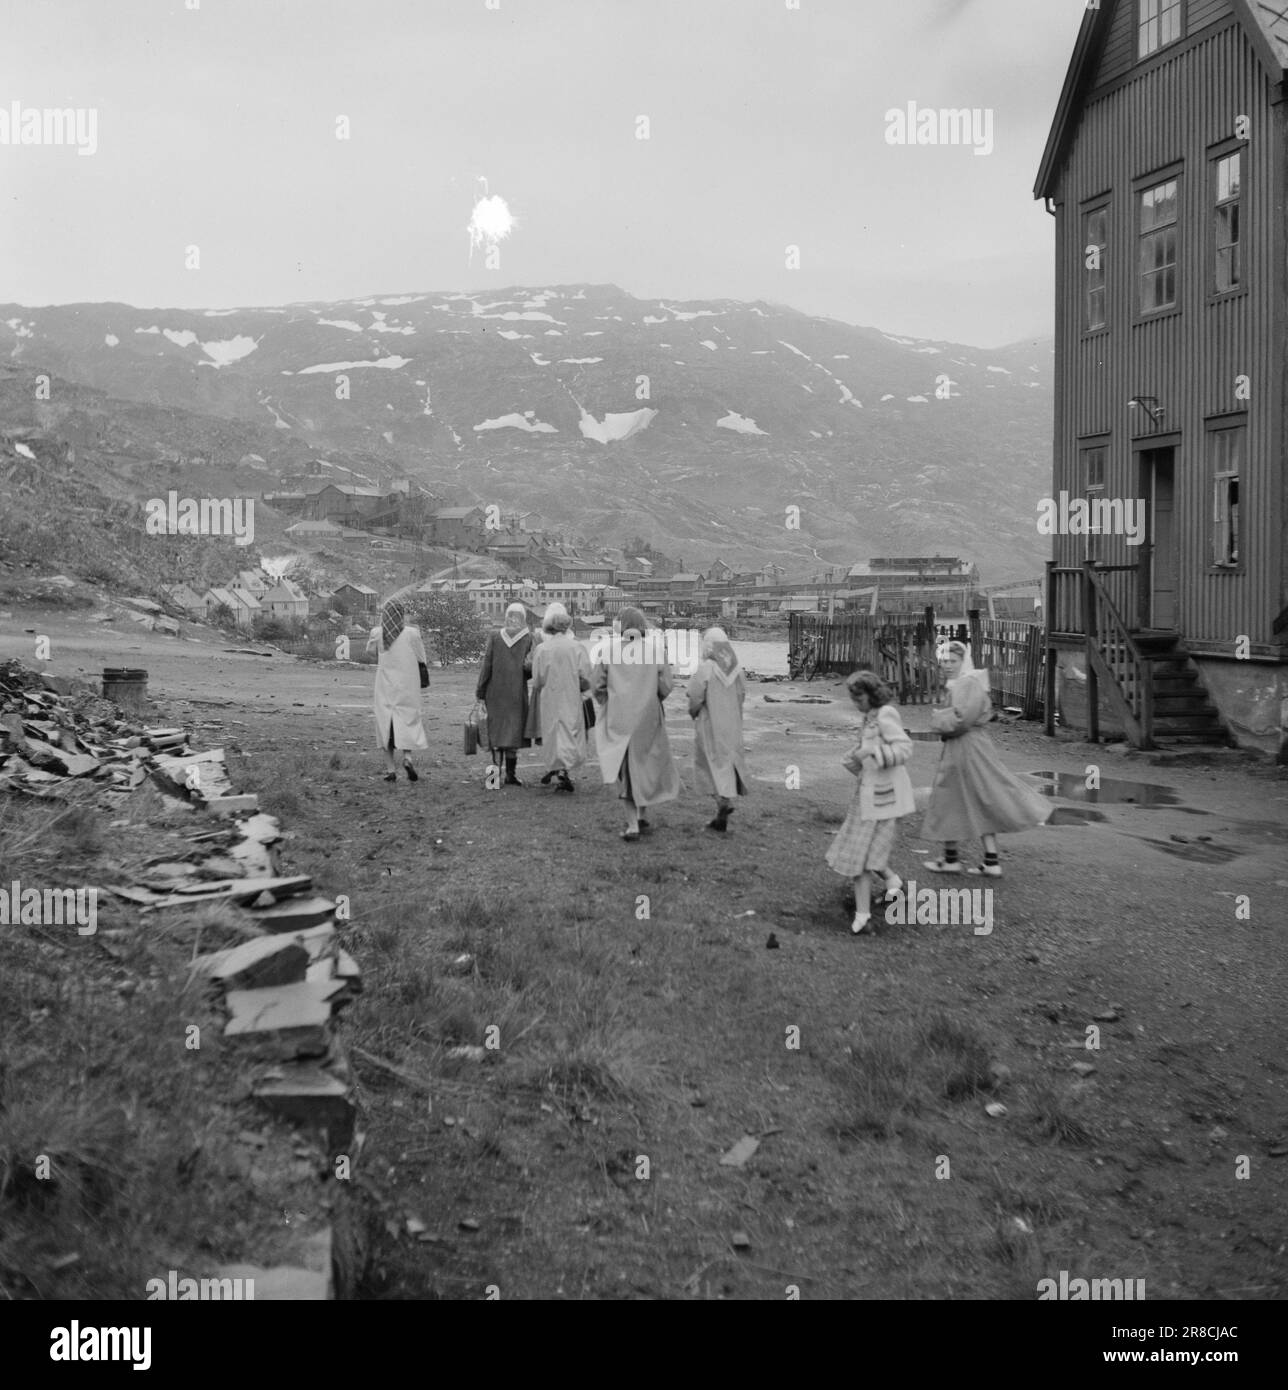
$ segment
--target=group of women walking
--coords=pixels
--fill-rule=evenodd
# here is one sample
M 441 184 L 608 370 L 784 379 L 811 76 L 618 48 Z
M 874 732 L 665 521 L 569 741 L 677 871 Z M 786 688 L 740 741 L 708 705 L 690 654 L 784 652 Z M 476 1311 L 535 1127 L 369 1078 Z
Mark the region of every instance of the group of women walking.
M 504 626 L 490 635 L 476 682 L 475 700 L 486 709 L 488 746 L 506 785 L 523 787 L 517 768 L 519 750 L 539 742 L 545 767 L 541 781 L 567 793 L 588 757 L 588 731 L 592 729 L 602 782 L 616 785 L 626 813 L 622 839 L 635 842 L 650 826 L 645 811 L 679 796 L 680 782 L 667 733 L 663 703 L 673 691 L 673 673 L 663 651 L 646 639 L 647 621 L 639 608 L 622 609 L 619 641 L 592 663 L 561 604 L 548 604 L 539 635 L 529 631 L 524 606 L 515 602 L 506 612 Z M 939 874 L 1002 875 L 996 835 L 1042 825 L 1050 816 L 1051 804 L 1008 771 L 982 728 L 992 717 L 991 697 L 964 644 L 952 641 L 939 654 L 950 703 L 932 711 L 932 726 L 944 742 L 921 831 L 924 838 L 944 844 L 943 852 L 923 865 Z M 913 747 L 888 688 L 875 672 L 860 669 L 845 682 L 861 722 L 858 739 L 842 761 L 857 780 L 847 816 L 825 858 L 831 869 L 855 882 L 854 933 L 870 930 L 874 886 L 887 898 L 902 891 L 903 881 L 889 866 L 898 821 L 918 810 L 907 768 Z M 695 722 L 694 772 L 698 789 L 715 799 L 716 812 L 707 828 L 723 833 L 749 782 L 742 734 L 746 681 L 733 647 L 723 629 L 714 626 L 703 633 L 700 662 L 688 682 L 688 713 Z M 385 780 L 396 781 L 398 750 L 408 779 L 418 780 L 409 752 L 428 746 L 420 715 L 420 689 L 429 684 L 423 641 L 397 600 L 389 600 L 367 646 L 379 657 L 374 699 L 378 742 L 385 759 Z M 959 841 L 981 838 L 983 862 L 968 868 L 959 859 Z

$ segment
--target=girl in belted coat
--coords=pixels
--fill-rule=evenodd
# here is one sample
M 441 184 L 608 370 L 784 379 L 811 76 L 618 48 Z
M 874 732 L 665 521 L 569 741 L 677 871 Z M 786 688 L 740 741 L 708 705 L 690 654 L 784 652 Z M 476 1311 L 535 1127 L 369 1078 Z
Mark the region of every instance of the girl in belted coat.
M 507 607 L 503 628 L 491 634 L 477 681 L 475 698 L 486 703 L 490 752 L 494 764 L 499 751 L 504 757 L 506 785 L 523 786 L 517 775 L 518 750 L 531 744 L 525 733 L 529 705 L 528 682 L 531 676 L 533 640 L 526 624 L 527 613 L 523 604 L 516 602 Z

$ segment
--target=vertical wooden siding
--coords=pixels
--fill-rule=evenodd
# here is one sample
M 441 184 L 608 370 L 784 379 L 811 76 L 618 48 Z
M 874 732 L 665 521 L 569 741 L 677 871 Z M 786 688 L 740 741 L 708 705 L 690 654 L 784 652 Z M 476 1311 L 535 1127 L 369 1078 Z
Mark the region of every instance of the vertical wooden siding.
M 1109 436 L 1107 494 L 1131 498 L 1141 492 L 1134 449 L 1152 435 L 1181 435 L 1176 455 L 1179 623 L 1183 634 L 1193 641 L 1224 644 L 1245 633 L 1257 644 L 1271 641 L 1271 625 L 1281 605 L 1280 419 L 1282 322 L 1275 254 L 1284 255 L 1283 207 L 1276 160 L 1282 148 L 1281 111 L 1273 107 L 1267 76 L 1238 22 L 1229 22 L 1088 104 L 1060 180 L 1060 215 L 1066 235 L 1061 238 L 1057 362 L 1065 377 L 1064 421 L 1057 421 L 1056 492 L 1082 493 L 1078 440 L 1099 434 Z M 1178 312 L 1137 322 L 1137 179 L 1180 161 Z M 1244 113 L 1252 119 L 1252 137 L 1243 147 L 1242 233 L 1246 294 L 1209 302 L 1211 235 L 1209 147 L 1234 135 L 1235 117 Z M 1244 411 L 1248 424 L 1241 494 L 1243 569 L 1232 574 L 1210 570 L 1210 487 L 1205 439 L 1207 417 Z M 1082 202 L 1112 190 L 1106 259 L 1108 330 L 1091 336 L 1082 334 Z M 1107 537 L 1099 555 L 1105 564 L 1130 564 L 1140 553 L 1121 537 Z M 1054 554 L 1061 566 L 1080 562 L 1083 538 L 1057 537 Z M 1133 395 L 1155 395 L 1167 411 L 1160 423 L 1126 404 Z M 1252 378 L 1251 402 L 1235 401 L 1235 378 L 1244 373 Z

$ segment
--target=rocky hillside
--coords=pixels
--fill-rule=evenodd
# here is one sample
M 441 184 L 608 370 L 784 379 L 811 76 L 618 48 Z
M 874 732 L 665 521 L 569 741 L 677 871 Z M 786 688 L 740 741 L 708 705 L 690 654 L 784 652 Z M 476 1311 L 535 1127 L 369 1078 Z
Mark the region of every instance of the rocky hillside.
M 111 404 L 102 429 L 127 437 L 118 449 L 219 471 L 258 454 L 258 492 L 321 456 L 340 462 L 344 480 L 383 482 L 407 475 L 453 502 L 495 502 L 536 512 L 553 524 L 612 544 L 640 532 L 691 564 L 776 560 L 795 574 L 876 554 L 961 554 L 979 561 L 987 579 L 1035 574 L 1048 550 L 1035 530 L 1036 501 L 1050 490 L 1051 342 L 990 351 L 901 338 L 764 303 L 642 301 L 611 285 L 407 295 L 239 310 L 142 310 L 119 304 L 0 308 L 0 357 L 10 381 L 43 371 L 104 394 Z M 799 532 L 786 525 L 792 507 L 800 508 Z

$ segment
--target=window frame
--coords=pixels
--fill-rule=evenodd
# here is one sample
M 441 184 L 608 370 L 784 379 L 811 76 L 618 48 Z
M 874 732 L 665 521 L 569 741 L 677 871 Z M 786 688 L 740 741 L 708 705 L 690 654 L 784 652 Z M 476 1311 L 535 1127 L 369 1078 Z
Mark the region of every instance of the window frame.
M 1184 40 L 1187 36 L 1187 9 L 1185 0 L 1136 0 L 1136 63 L 1144 62 L 1166 49 Z M 1176 11 L 1178 31 L 1174 38 L 1163 40 L 1161 35 L 1163 16 L 1170 11 Z M 1158 37 L 1153 47 L 1146 50 L 1143 46 L 1145 31 L 1150 24 L 1158 26 Z M 1153 16 L 1145 17 L 1146 6 L 1153 5 L 1156 11 Z
M 1111 231 L 1110 214 L 1112 198 L 1108 192 L 1083 202 L 1079 209 L 1079 303 L 1080 333 L 1083 338 L 1109 332 L 1108 251 Z M 1091 272 L 1086 265 L 1087 246 L 1091 244 L 1088 239 L 1087 222 L 1097 214 L 1103 214 L 1105 221 L 1102 243 L 1098 243 L 1101 253 L 1100 284 L 1097 288 L 1103 299 L 1103 321 L 1093 326 L 1088 323 L 1089 298 L 1093 290 L 1088 286 L 1087 277 Z
M 1205 421 L 1204 442 L 1204 466 L 1208 512 L 1207 516 L 1208 534 L 1205 546 L 1207 553 L 1207 573 L 1212 574 L 1242 574 L 1246 572 L 1245 543 L 1245 516 L 1242 504 L 1242 493 L 1246 485 L 1248 462 L 1248 423 L 1247 412 L 1237 414 L 1213 417 Z M 1234 503 L 1235 511 L 1232 531 L 1235 558 L 1231 560 L 1217 560 L 1217 527 L 1224 522 L 1218 511 L 1221 480 L 1235 479 L 1238 495 Z M 1219 468 L 1214 445 L 1216 437 L 1232 434 L 1238 440 L 1237 468 Z M 1227 492 L 1225 524 L 1229 526 L 1229 500 Z
M 1249 148 L 1249 141 L 1233 138 L 1208 147 L 1208 179 L 1206 189 L 1207 245 L 1205 270 L 1208 303 L 1249 293 L 1246 231 L 1248 226 L 1248 160 L 1242 157 Z M 1238 199 L 1226 202 L 1237 201 L 1240 239 L 1233 244 L 1239 250 L 1240 283 L 1222 290 L 1217 285 L 1217 208 L 1223 205 L 1218 202 L 1220 163 L 1234 155 L 1240 156 Z
M 1152 321 L 1182 312 L 1184 287 L 1182 272 L 1184 261 L 1183 233 L 1184 229 L 1183 200 L 1185 193 L 1184 162 L 1180 161 L 1137 178 L 1132 182 L 1134 255 L 1133 286 L 1133 323 Z M 1175 203 L 1176 215 L 1172 226 L 1175 232 L 1175 257 L 1171 264 L 1174 276 L 1175 299 L 1170 303 L 1147 309 L 1143 307 L 1143 292 L 1145 272 L 1141 269 L 1141 249 L 1144 237 L 1161 230 L 1155 227 L 1146 232 L 1142 230 L 1144 194 L 1171 183 L 1176 185 Z
M 1106 497 L 1109 468 L 1109 457 L 1112 440 L 1109 434 L 1080 437 L 1077 442 L 1077 496 L 1082 497 L 1090 504 L 1094 497 Z M 1088 531 L 1082 538 L 1082 555 L 1085 560 L 1102 561 L 1104 553 L 1103 535 Z M 1102 456 L 1100 481 L 1096 484 L 1091 481 L 1090 459 L 1097 454 Z

